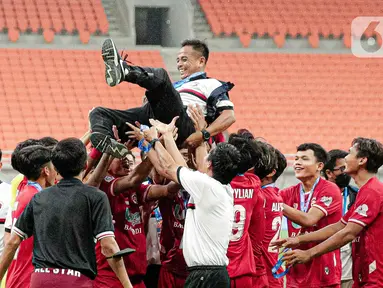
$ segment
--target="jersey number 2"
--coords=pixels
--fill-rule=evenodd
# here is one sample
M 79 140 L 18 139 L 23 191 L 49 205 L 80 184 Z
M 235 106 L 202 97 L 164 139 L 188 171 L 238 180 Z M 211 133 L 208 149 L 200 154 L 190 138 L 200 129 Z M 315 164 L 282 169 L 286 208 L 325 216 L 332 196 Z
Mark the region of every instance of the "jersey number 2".
M 232 230 L 232 234 L 230 238 L 230 241 L 234 241 L 232 242 L 238 241 L 242 238 L 244 230 L 245 223 L 246 217 L 246 209 L 241 205 L 234 205 L 234 220 Z
M 279 216 L 278 216 L 274 218 L 272 222 L 272 231 L 275 231 L 275 233 L 270 243 L 277 240 L 279 238 L 280 234 L 280 232 L 282 224 L 282 218 Z M 278 253 L 278 248 L 272 248 L 270 244 L 269 243 L 268 252 L 273 253 Z

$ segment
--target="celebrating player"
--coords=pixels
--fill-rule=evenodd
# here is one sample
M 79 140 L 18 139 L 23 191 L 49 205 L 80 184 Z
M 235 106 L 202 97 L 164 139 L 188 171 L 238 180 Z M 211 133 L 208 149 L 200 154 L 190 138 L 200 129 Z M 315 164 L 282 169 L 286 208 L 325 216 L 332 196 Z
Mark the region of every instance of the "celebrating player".
M 154 118 L 164 123 L 170 123 L 173 118 L 178 116 L 177 125 L 179 129 L 177 142 L 178 146 L 183 144 L 186 140 L 187 144 L 196 147 L 205 140 L 224 131 L 235 122 L 233 103 L 229 100 L 228 91 L 232 88 L 233 84 L 219 81 L 215 79 L 207 77 L 204 71 L 209 57 L 209 49 L 204 42 L 197 40 L 185 40 L 177 57 L 177 67 L 180 72 L 182 80 L 172 84 L 166 71 L 161 68 L 152 68 L 133 66 L 122 60 L 112 39 L 108 39 L 103 43 L 102 54 L 105 65 L 105 75 L 108 85 L 114 86 L 124 81 L 136 84 L 146 89 L 146 96 L 148 103 L 141 107 L 124 110 L 116 110 L 100 107 L 93 109 L 90 114 L 91 127 L 93 132 L 91 139 L 93 146 L 102 152 L 106 152 L 116 157 L 123 157 L 127 152 L 126 147 L 113 139 L 113 134 L 110 127 L 116 125 L 123 143 L 127 138 L 125 134 L 130 128 L 126 126 L 126 122 L 133 124 L 137 121 L 145 125 L 150 125 L 149 119 Z M 200 104 L 203 108 L 209 127 L 201 131 L 196 132 L 193 124 L 186 111 L 185 107 L 190 104 Z

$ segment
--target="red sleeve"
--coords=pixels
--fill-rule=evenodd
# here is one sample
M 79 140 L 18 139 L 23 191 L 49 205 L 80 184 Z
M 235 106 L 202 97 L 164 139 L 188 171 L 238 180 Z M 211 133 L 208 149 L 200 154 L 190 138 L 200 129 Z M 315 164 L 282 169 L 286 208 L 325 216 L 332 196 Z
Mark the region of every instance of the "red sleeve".
M 375 189 L 366 188 L 360 190 L 356 199 L 356 201 L 353 207 L 355 209 L 349 209 L 353 211 L 349 217 L 347 222 L 352 222 L 360 225 L 364 227 L 372 223 L 379 214 L 380 212 L 381 202 L 379 193 Z
M 38 192 L 35 188 L 32 188 L 26 187 L 25 190 L 20 193 L 16 199 L 15 203 L 14 205 L 15 209 L 12 213 L 12 219 L 18 218 L 23 212 L 25 208 L 29 203 L 35 194 L 39 193 Z
M 153 185 L 149 184 L 141 184 L 136 190 L 138 198 L 138 201 L 140 205 L 142 205 L 147 202 L 146 199 L 147 199 L 147 195 L 149 191 L 151 186 Z M 157 201 L 149 201 L 149 203 L 151 202 L 155 203 Z
M 347 221 L 348 222 L 350 217 L 353 213 L 354 209 L 354 204 L 351 208 L 351 209 L 348 210 L 345 215 L 343 215 L 342 219 L 341 217 L 341 222 L 345 225 L 347 225 Z
M 250 222 L 249 231 L 249 235 L 251 240 L 253 251 L 254 256 L 256 259 L 260 259 L 262 252 L 263 240 L 265 233 L 265 210 L 264 208 L 265 204 L 265 200 L 263 196 L 261 191 L 258 191 L 258 195 L 256 204 L 255 204 Z
M 327 183 L 321 189 L 317 195 L 317 198 L 314 204 L 312 204 L 312 207 L 315 207 L 319 209 L 327 216 L 340 211 L 342 209 L 341 196 L 340 198 L 341 193 L 340 189 L 334 184 L 334 185 Z
M 107 194 L 108 198 L 114 197 L 116 195 L 113 193 L 113 189 L 114 183 L 120 178 L 115 178 L 111 176 L 106 176 L 102 181 L 100 185 L 100 190 L 101 190 Z
M 285 189 L 279 191 L 279 195 L 282 197 L 283 201 L 283 202 L 287 204 L 290 201 L 288 201 L 290 197 L 291 191 L 291 189 L 289 188 Z

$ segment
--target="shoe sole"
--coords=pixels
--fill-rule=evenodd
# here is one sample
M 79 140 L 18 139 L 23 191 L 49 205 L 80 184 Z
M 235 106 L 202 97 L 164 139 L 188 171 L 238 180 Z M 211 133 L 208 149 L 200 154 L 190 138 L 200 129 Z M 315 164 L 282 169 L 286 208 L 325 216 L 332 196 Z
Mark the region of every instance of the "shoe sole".
M 95 132 L 91 134 L 90 139 L 93 146 L 99 151 L 110 155 L 116 158 L 120 159 L 125 157 L 128 153 L 129 152 L 127 148 L 122 144 L 101 133 Z
M 103 44 L 102 49 L 102 56 L 105 66 L 105 75 L 106 83 L 110 86 L 112 87 L 117 85 L 120 81 L 122 68 L 120 66 L 120 57 L 118 53 L 118 51 L 112 39 L 106 39 Z

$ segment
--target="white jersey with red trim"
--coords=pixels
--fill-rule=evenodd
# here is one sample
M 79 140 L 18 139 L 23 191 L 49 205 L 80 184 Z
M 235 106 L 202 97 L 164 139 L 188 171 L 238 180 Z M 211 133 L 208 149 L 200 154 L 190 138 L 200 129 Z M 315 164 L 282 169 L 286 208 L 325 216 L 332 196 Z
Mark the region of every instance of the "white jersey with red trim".
M 205 73 L 195 73 L 187 78 L 178 82 L 174 83 L 174 87 L 180 94 L 182 102 L 185 106 L 199 104 L 203 110 L 205 115 L 209 121 L 213 122 L 222 110 L 234 110 L 234 105 L 229 98 L 228 93 L 234 85 L 229 82 L 222 82 L 213 78 L 207 78 Z
M 11 196 L 11 185 L 8 184 L 0 181 L 0 233 L 0 255 L 2 254 L 4 247 L 4 243 L 3 241 L 4 237 L 4 233 L 5 227 L 4 226 L 8 211 L 10 206 Z

